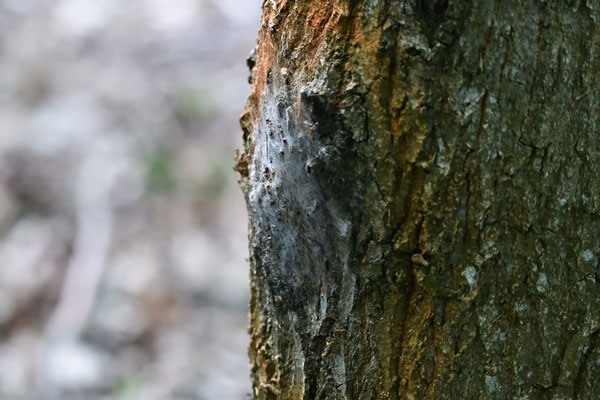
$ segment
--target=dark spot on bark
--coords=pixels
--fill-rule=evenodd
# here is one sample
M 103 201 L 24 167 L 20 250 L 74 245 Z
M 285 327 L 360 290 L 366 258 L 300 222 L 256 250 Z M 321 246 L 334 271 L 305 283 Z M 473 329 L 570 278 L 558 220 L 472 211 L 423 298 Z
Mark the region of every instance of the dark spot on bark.
M 412 46 L 408 48 L 407 48 L 406 52 L 409 56 L 414 57 L 416 57 L 424 55 L 424 53 L 423 49 L 420 49 Z
M 266 77 L 266 82 L 269 86 L 272 82 L 272 71 L 270 68 L 267 72 Z
M 250 73 L 248 77 L 248 83 L 252 84 L 252 80 L 253 76 L 252 73 L 253 69 L 256 64 L 256 49 L 252 49 L 247 59 L 246 58 L 246 63 Z
M 310 116 L 310 121 L 319 121 L 318 125 L 315 124 L 314 129 L 310 129 L 316 134 L 319 139 L 323 139 L 332 136 L 332 134 L 339 131 L 339 119 L 337 111 L 326 96 L 323 95 L 310 90 L 303 90 L 301 93 L 301 101 Z
M 435 36 L 439 28 L 446 20 L 446 14 L 448 7 L 448 0 L 415 0 L 415 10 L 417 18 L 421 24 L 423 30 L 428 39 L 430 46 L 432 46 Z
M 285 117 L 285 111 L 287 107 L 285 103 L 283 102 L 279 102 L 277 105 L 277 107 L 278 115 L 280 119 L 284 119 Z
M 247 59 L 246 58 L 246 63 L 250 71 L 250 73 L 256 64 L 256 49 L 252 49 Z
M 416 0 L 416 12 L 419 19 L 423 22 L 427 23 L 434 28 L 444 22 L 446 14 L 448 7 L 448 0 Z
M 252 126 L 252 117 L 250 113 L 249 112 L 245 112 L 245 113 L 241 115 L 239 121 L 243 134 L 243 138 L 244 142 L 247 142 L 251 132 Z

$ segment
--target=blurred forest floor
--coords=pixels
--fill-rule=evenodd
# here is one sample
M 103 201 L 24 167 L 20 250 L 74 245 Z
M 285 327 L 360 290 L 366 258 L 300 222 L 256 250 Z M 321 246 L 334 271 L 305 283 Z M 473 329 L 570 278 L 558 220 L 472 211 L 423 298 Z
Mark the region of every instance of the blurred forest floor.
M 244 399 L 250 387 L 247 368 L 247 247 L 245 206 L 232 169 L 232 150 L 241 143 L 237 120 L 249 89 L 244 61 L 255 40 L 261 3 L 235 0 L 0 0 L 0 398 L 4 400 L 37 399 L 208 399 L 213 400 Z

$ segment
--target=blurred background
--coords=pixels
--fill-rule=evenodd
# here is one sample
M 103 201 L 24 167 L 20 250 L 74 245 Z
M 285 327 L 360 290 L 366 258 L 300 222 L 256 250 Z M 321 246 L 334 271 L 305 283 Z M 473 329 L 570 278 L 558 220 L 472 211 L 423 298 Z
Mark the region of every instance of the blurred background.
M 245 399 L 250 387 L 246 359 L 248 289 L 246 211 L 233 169 L 233 149 L 242 144 L 237 120 L 249 89 L 245 59 L 254 44 L 259 22 L 260 2 L 233 0 L 0 0 L 0 399 L 217 399 Z

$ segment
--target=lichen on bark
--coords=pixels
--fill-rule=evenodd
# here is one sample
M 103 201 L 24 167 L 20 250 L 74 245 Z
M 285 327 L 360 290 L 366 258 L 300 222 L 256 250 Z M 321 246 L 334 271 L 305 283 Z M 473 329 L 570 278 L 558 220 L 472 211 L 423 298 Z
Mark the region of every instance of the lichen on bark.
M 600 397 L 600 386 L 593 377 L 599 372 L 600 293 L 598 272 L 600 184 L 597 179 L 600 157 L 597 141 L 599 72 L 599 5 L 593 1 L 508 1 L 265 0 L 250 94 L 242 123 L 245 145 L 236 165 L 249 208 L 251 283 L 250 323 L 253 396 L 260 399 L 594 399 Z

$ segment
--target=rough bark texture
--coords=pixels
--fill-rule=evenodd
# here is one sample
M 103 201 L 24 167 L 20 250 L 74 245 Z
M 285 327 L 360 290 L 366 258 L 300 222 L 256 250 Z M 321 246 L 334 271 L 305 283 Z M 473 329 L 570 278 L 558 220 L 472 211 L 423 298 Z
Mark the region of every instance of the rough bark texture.
M 263 3 L 263 17 L 253 65 L 253 87 L 242 122 L 245 144 L 237 163 L 250 214 L 251 312 L 249 349 L 255 398 L 268 399 L 600 399 L 600 285 L 597 266 L 600 247 L 600 111 L 600 5 L 597 1 L 473 0 L 268 0 Z

